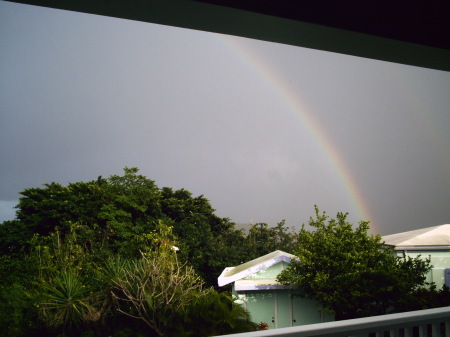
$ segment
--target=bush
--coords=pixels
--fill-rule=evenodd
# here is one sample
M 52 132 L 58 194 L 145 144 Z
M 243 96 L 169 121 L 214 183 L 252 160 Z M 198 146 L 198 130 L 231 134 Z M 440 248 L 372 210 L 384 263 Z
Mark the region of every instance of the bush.
M 188 309 L 181 328 L 186 336 L 190 336 L 203 337 L 245 332 L 254 331 L 257 329 L 257 325 L 251 321 L 249 313 L 239 304 L 237 304 L 229 294 L 224 293 L 213 292 L 205 296 L 199 298 L 192 303 Z
M 41 327 L 38 320 L 37 313 L 32 296 L 26 292 L 24 287 L 21 285 L 16 283 L 10 286 L 0 287 L 0 335 L 8 337 L 30 336 Z

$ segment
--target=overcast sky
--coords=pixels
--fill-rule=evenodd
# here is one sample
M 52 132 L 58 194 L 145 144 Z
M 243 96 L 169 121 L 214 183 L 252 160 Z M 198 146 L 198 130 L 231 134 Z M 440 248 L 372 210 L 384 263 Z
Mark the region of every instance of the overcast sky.
M 373 232 L 383 235 L 438 225 L 450 222 L 450 73 L 217 34 L 11 3 L 0 1 L 0 221 L 13 218 L 20 191 L 54 181 L 64 184 L 121 174 L 123 166 L 134 167 L 161 187 L 186 188 L 195 195 L 203 195 L 210 200 L 218 215 L 240 223 L 266 222 L 273 225 L 284 218 L 290 227 L 306 223 L 314 211 L 314 203 L 333 216 L 339 211 L 350 212 L 350 221 L 370 220 Z

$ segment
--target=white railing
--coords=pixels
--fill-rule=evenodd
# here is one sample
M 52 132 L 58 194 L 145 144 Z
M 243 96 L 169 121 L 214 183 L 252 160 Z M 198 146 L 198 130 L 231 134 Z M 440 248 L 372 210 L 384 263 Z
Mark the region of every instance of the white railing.
M 307 325 L 302 326 L 236 334 L 224 335 L 227 337 L 322 337 L 328 336 L 339 337 L 382 337 L 386 336 L 395 337 L 450 337 L 450 307 L 439 308 L 393 314 L 363 318 L 340 321 Z

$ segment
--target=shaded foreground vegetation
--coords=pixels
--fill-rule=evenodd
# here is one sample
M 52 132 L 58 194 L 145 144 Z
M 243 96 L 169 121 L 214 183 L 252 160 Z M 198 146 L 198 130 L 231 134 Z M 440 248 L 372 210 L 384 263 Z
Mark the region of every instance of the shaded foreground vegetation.
M 252 225 L 248 233 L 237 229 L 229 219 L 216 216 L 208 200 L 202 196 L 195 197 L 184 189 L 160 188 L 151 180 L 139 174 L 137 168 L 125 168 L 122 176 L 114 175 L 106 179 L 100 177 L 93 181 L 72 183 L 67 186 L 51 183 L 41 188 L 24 189 L 17 208 L 17 218 L 0 224 L 0 335 L 5 336 L 159 336 L 207 336 L 256 330 L 257 326 L 245 310 L 234 302 L 229 292 L 216 289 L 217 278 L 226 266 L 235 266 L 278 249 L 298 255 L 301 263 L 293 263 L 280 278 L 281 282 L 304 288 L 304 296 L 318 299 L 325 308 L 341 318 L 359 317 L 387 312 L 420 309 L 450 304 L 448 288 L 438 291 L 433 287 L 425 288 L 424 275 L 430 267 L 428 261 L 394 259 L 391 251 L 381 249 L 380 237 L 368 235 L 368 224 L 363 222 L 355 229 L 345 221 L 346 215 L 339 213 L 336 221 L 316 211 L 316 219 L 311 218 L 310 223 L 316 232 L 310 232 L 304 228 L 298 234 L 282 222 L 273 228 L 263 223 Z
M 100 177 L 95 181 L 71 183 L 67 187 L 54 183 L 24 190 L 17 207 L 17 218 L 0 224 L 0 333 L 4 336 L 58 335 L 62 333 L 71 336 L 201 336 L 255 330 L 256 326 L 242 307 L 234 303 L 229 292 L 218 292 L 216 288 L 218 276 L 226 266 L 236 265 L 277 249 L 292 251 L 297 235 L 282 222 L 272 229 L 265 224 L 255 224 L 248 233 L 237 229 L 229 219 L 216 216 L 208 200 L 202 196 L 196 197 L 184 189 L 158 188 L 154 182 L 139 174 L 136 168 L 125 168 L 122 176 L 114 175 L 106 179 Z

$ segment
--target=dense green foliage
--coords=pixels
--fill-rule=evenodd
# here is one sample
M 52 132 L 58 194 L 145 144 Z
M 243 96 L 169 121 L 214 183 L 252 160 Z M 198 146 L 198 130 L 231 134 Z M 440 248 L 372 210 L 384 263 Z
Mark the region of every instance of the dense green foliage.
M 305 297 L 317 299 L 326 310 L 336 313 L 336 319 L 344 319 L 383 314 L 404 309 L 404 300 L 419 291 L 426 291 L 422 288 L 426 285 L 426 275 L 431 268 L 429 260 L 398 257 L 395 253 L 394 247 L 384 247 L 379 235 L 373 236 L 368 233 L 369 228 L 368 223 L 363 221 L 355 228 L 346 220 L 347 214 L 338 213 L 336 219 L 329 219 L 325 212 L 321 214 L 316 206 L 316 219 L 311 218 L 308 224 L 316 230 L 310 231 L 303 227 L 299 234 L 297 247 L 294 252 L 298 259 L 290 264 L 288 268 L 279 275 L 278 279 L 281 283 L 294 285 L 300 289 Z
M 225 293 L 212 292 L 207 296 L 197 298 L 191 305 L 188 311 L 190 314 L 185 316 L 186 318 L 183 322 L 182 330 L 194 336 L 211 336 L 242 332 L 245 331 L 253 331 L 257 330 L 257 324 L 252 322 L 248 313 L 242 306 L 233 301 L 231 297 Z
M 219 333 L 248 331 L 256 329 L 246 312 L 234 303 L 229 295 L 217 293 L 212 287 L 217 286 L 217 278 L 225 267 L 236 265 L 275 249 L 290 250 L 297 236 L 281 222 L 275 229 L 263 224 L 253 225 L 248 234 L 236 228 L 229 219 L 216 216 L 208 200 L 202 196 L 195 197 L 184 189 L 160 188 L 152 181 L 138 173 L 137 168 L 125 168 L 122 176 L 114 175 L 106 179 L 100 177 L 94 181 L 70 183 L 66 186 L 56 183 L 47 184 L 40 188 L 24 189 L 17 208 L 17 218 L 0 224 L 0 335 L 7 336 L 57 335 L 61 333 L 71 336 L 135 336 L 144 335 L 205 336 Z M 222 313 L 223 319 L 198 311 L 208 306 Z M 153 299 L 169 296 L 172 302 L 158 302 Z M 211 322 L 205 326 L 196 325 L 195 320 Z M 161 281 L 158 289 L 150 287 L 149 278 L 154 286 Z M 180 248 L 175 255 L 172 246 Z M 170 328 L 164 319 L 170 319 Z
M 215 289 L 218 277 L 225 267 L 235 266 L 276 250 L 281 250 L 297 255 L 300 262 L 295 262 L 279 277 L 282 283 L 298 285 L 307 297 L 315 298 L 341 318 L 405 310 L 426 308 L 450 303 L 450 290 L 424 289 L 424 273 L 430 268 L 427 261 L 397 258 L 391 249 L 384 249 L 378 236 L 368 236 L 368 223 L 362 222 L 354 231 L 342 213 L 330 220 L 316 209 L 316 219 L 309 222 L 317 230 L 311 233 L 304 228 L 297 234 L 282 221 L 274 227 L 261 223 L 252 225 L 248 231 L 240 230 L 227 218 L 218 218 L 208 200 L 202 196 L 195 197 L 185 189 L 160 188 L 151 180 L 139 174 L 137 168 L 125 168 L 122 176 L 115 175 L 86 182 L 71 183 L 66 186 L 56 183 L 47 184 L 40 188 L 25 188 L 19 201 L 16 219 L 0 224 L 0 335 L 13 337 L 28 336 L 138 337 L 147 336 L 208 336 L 257 330 L 247 312 L 233 300 L 229 293 Z

